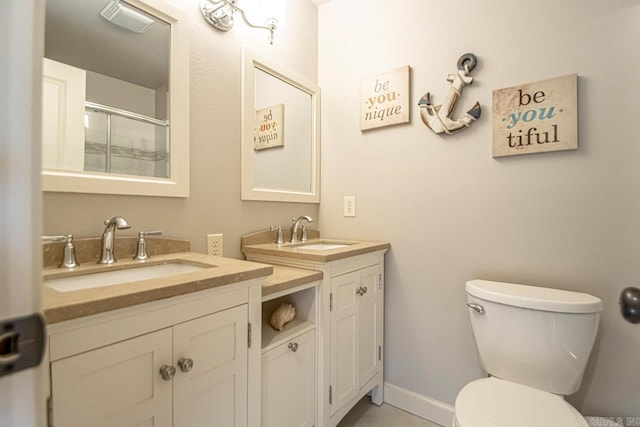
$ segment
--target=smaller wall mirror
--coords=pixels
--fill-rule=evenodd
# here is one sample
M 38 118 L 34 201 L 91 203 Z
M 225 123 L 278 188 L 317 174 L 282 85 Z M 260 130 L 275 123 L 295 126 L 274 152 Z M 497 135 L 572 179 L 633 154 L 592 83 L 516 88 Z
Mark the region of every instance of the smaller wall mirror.
M 282 66 L 245 48 L 243 55 L 243 76 L 241 158 L 241 200 L 249 200 L 320 203 L 320 92 L 317 86 Z
M 45 55 L 43 66 L 43 191 L 54 191 L 187 197 L 189 192 L 189 62 L 186 23 L 176 8 L 162 0 L 46 0 Z

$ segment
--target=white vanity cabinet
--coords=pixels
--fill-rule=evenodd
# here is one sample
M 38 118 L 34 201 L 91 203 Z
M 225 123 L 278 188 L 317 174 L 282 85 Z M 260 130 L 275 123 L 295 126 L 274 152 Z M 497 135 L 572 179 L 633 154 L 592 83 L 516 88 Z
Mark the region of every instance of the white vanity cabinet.
M 259 381 L 251 380 L 251 375 L 259 376 L 260 334 L 255 334 L 256 350 L 249 347 L 251 319 L 259 321 L 260 299 L 260 283 L 256 282 L 255 286 L 231 285 L 229 290 L 209 290 L 52 325 L 50 329 L 50 358 L 53 427 L 70 427 L 80 426 L 159 427 L 195 427 L 217 425 L 228 427 L 259 427 L 259 418 L 251 419 L 251 412 L 259 412 L 259 392 L 249 391 L 259 387 Z M 257 295 L 257 304 L 251 303 L 252 295 Z
M 248 260 L 286 266 L 318 270 L 323 271 L 323 279 L 318 289 L 319 315 L 316 331 L 317 335 L 317 427 L 335 427 L 344 416 L 362 397 L 371 392 L 372 401 L 377 404 L 383 403 L 383 363 L 384 255 L 389 245 L 382 249 L 323 262 L 316 259 L 300 257 L 296 258 L 252 251 L 250 247 L 244 250 Z

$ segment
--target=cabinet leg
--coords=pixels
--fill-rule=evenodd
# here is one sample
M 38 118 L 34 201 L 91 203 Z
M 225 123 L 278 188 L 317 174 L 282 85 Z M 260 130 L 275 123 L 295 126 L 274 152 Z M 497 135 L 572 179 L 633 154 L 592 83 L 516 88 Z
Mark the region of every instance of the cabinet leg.
M 382 383 L 381 383 L 371 390 L 371 402 L 379 406 L 384 402 L 384 387 Z

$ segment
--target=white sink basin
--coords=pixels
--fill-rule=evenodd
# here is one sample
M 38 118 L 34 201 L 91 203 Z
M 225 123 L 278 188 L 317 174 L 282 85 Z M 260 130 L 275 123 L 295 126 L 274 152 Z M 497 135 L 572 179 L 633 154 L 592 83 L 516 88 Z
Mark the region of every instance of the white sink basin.
M 67 292 L 108 286 L 137 281 L 170 276 L 192 272 L 211 267 L 207 266 L 182 263 L 168 263 L 166 264 L 145 265 L 122 269 L 76 275 L 45 280 L 44 285 L 59 292 Z
M 314 250 L 319 251 L 324 250 L 328 250 L 341 248 L 349 246 L 350 245 L 345 244 L 341 244 L 321 243 L 316 243 L 318 244 L 314 244 L 304 245 L 299 247 L 300 249 L 309 250 Z

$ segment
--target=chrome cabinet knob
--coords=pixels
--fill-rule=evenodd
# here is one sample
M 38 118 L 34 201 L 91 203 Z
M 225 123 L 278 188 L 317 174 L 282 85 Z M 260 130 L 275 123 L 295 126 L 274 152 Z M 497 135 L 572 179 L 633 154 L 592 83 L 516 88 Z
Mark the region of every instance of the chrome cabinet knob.
M 188 358 L 182 358 L 178 360 L 178 365 L 181 371 L 186 373 L 192 370 L 194 363 L 192 359 Z
M 159 370 L 160 374 L 163 379 L 163 380 L 167 381 L 171 380 L 174 376 L 176 372 L 176 368 L 173 366 L 168 365 L 164 365 Z
M 289 342 L 288 348 L 291 349 L 292 352 L 296 352 L 299 346 L 299 344 L 295 342 L 291 342 L 290 344 Z
M 361 296 L 362 294 L 362 288 L 358 288 L 357 290 L 356 288 L 356 294 Z
M 367 290 L 369 289 L 365 286 L 365 287 L 360 288 L 362 289 L 362 295 L 366 294 Z

